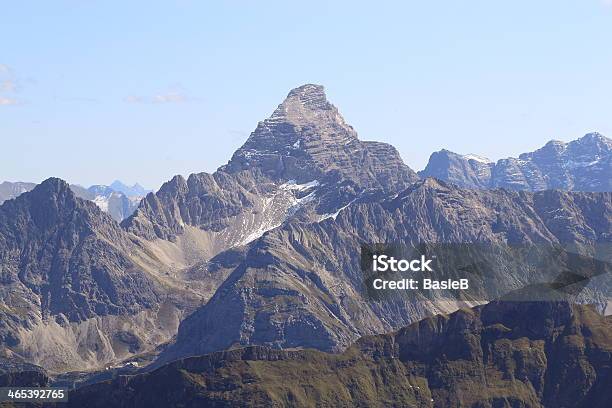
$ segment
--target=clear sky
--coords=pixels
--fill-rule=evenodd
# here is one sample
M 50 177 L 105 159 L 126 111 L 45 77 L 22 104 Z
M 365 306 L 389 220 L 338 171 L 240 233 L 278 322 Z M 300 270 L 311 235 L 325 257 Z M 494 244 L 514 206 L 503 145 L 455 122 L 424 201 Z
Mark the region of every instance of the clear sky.
M 418 171 L 424 167 L 431 152 L 445 148 L 461 153 L 474 153 L 497 159 L 536 149 L 550 139 L 571 140 L 593 130 L 612 136 L 612 0 L 414 1 L 243 1 L 22 1 L 4 2 L 0 16 L 0 180 L 40 181 L 52 175 L 83 185 L 109 183 L 115 179 L 156 188 L 174 175 L 213 170 L 225 163 L 260 121 L 268 116 L 292 88 L 305 83 L 325 84 L 329 98 L 365 140 L 388 141 L 397 147 L 406 163 Z

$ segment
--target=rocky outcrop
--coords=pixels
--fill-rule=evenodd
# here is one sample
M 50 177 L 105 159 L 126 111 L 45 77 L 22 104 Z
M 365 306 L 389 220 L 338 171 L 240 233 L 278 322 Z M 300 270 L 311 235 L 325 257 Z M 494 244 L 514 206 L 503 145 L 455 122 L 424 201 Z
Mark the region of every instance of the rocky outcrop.
M 433 316 L 393 333 L 363 338 L 342 354 L 329 354 L 313 351 L 284 351 L 255 347 L 232 350 L 177 361 L 150 373 L 123 377 L 79 389 L 70 395 L 68 407 L 192 407 L 201 406 L 232 407 L 311 407 L 316 406 L 361 407 L 411 406 L 426 407 L 510 407 L 566 407 L 603 408 L 609 405 L 610 363 L 612 356 L 612 322 L 589 307 L 551 302 L 494 302 L 482 307 L 460 310 L 452 314 Z
M 426 168 L 418 173 L 423 177 L 434 177 L 451 182 L 463 187 L 484 189 L 491 188 L 502 188 L 533 191 L 552 189 L 583 191 L 612 191 L 612 141 L 599 133 L 591 133 L 569 143 L 551 141 L 536 151 L 522 154 L 517 158 L 502 159 L 495 163 L 473 155 L 464 156 L 445 150 L 433 153 Z

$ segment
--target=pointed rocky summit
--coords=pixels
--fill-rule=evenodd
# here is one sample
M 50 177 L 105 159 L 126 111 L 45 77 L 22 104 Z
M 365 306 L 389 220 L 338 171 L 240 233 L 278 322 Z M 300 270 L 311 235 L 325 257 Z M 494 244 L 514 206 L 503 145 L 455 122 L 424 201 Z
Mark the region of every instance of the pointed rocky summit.
M 356 131 L 346 123 L 336 107 L 329 102 L 321 85 L 307 84 L 292 90 L 269 118 L 260 123 L 242 147 L 236 151 L 229 163 L 219 170 L 233 173 L 253 168 L 259 168 L 267 175 L 275 179 L 289 180 L 293 179 L 300 183 L 320 179 L 324 174 L 332 172 L 339 173 L 342 178 L 351 180 L 364 187 L 378 187 L 385 186 L 393 188 L 415 181 L 418 177 L 410 168 L 403 163 L 396 149 L 392 146 L 384 143 L 362 141 L 358 139 Z

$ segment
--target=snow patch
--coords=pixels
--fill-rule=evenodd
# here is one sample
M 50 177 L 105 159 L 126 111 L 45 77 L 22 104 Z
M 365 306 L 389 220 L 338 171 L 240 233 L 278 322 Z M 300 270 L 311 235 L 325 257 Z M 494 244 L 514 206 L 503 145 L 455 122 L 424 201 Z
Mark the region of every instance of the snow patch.
M 580 161 L 568 160 L 564 167 L 573 169 L 574 168 L 588 167 L 593 166 L 599 163 L 601 159 L 599 157 L 598 159 L 591 161 Z
M 295 180 L 292 179 L 285 183 L 279 186 L 280 189 L 294 191 L 306 191 L 310 189 L 320 185 L 319 181 L 317 180 L 313 180 L 313 181 L 302 184 L 297 184 Z
M 489 163 L 493 163 L 491 160 L 485 157 L 473 154 L 469 154 L 462 156 L 467 160 L 473 160 L 478 162 L 487 164 Z
M 108 213 L 109 202 L 109 198 L 101 195 L 97 195 L 92 201 L 103 211 Z
M 331 218 L 335 220 L 341 211 L 345 209 L 357 200 L 357 198 L 355 198 L 345 205 L 336 210 L 334 213 L 329 213 L 321 215 L 321 217 L 318 222 Z M 397 193 L 396 195 L 394 198 L 397 198 Z
M 304 196 L 299 198 L 295 196 L 295 192 L 306 192 L 321 184 L 316 180 L 302 184 L 297 184 L 295 180 L 291 180 L 279 186 L 277 191 L 273 194 L 263 199 L 260 211 L 261 215 L 261 219 L 256 227 L 249 233 L 240 239 L 237 245 L 245 245 L 263 236 L 266 232 L 281 226 L 303 206 L 316 198 L 316 191 L 312 191 Z M 242 226 L 246 229 L 246 224 Z

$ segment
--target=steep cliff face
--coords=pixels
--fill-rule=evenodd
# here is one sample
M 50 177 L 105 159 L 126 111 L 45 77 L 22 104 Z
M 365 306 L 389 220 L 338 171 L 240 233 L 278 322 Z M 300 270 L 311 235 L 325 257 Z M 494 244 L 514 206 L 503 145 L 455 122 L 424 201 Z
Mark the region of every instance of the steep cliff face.
M 454 310 L 458 304 L 447 299 L 398 297 L 381 302 L 374 301 L 364 292 L 364 277 L 360 267 L 361 243 L 383 242 L 390 243 L 522 243 L 532 244 L 575 243 L 587 248 L 612 242 L 609 233 L 612 223 L 612 194 L 546 192 L 530 193 L 499 190 L 491 191 L 465 190 L 428 178 L 395 195 L 376 193 L 363 196 L 339 212 L 314 223 L 293 222 L 269 232 L 251 244 L 227 279 L 208 302 L 181 323 L 176 341 L 159 359 L 164 362 L 185 356 L 203 354 L 232 347 L 256 344 L 280 348 L 305 347 L 329 351 L 340 351 L 359 336 L 393 330 L 432 313 Z M 512 267 L 521 260 L 499 255 L 495 263 L 508 266 L 487 279 L 495 285 L 497 296 L 528 284 L 534 272 L 528 265 Z M 606 301 L 588 290 L 584 299 Z M 602 289 L 611 290 L 608 280 Z M 228 317 L 219 321 L 218 316 Z
M 611 376 L 610 361 L 612 357 L 612 322 L 588 307 L 551 302 L 494 302 L 482 307 L 460 310 L 450 315 L 433 316 L 393 333 L 362 338 L 342 354 L 329 354 L 313 351 L 284 351 L 255 347 L 231 350 L 177 361 L 150 373 L 121 378 L 79 389 L 70 395 L 69 407 L 167 407 L 224 406 L 267 407 L 311 407 L 315 406 L 366 407 L 406 406 L 425 407 L 511 407 L 608 407 Z
M 599 133 L 590 133 L 579 139 L 568 143 L 557 141 L 551 141 L 541 148 L 533 152 L 521 154 L 518 158 L 500 159 L 497 163 L 472 155 L 461 155 L 445 150 L 433 153 L 426 168 L 418 174 L 424 177 L 434 177 L 454 183 L 460 186 L 471 188 L 497 188 L 502 187 L 508 189 L 534 191 L 552 189 L 583 191 L 612 191 L 612 141 Z

